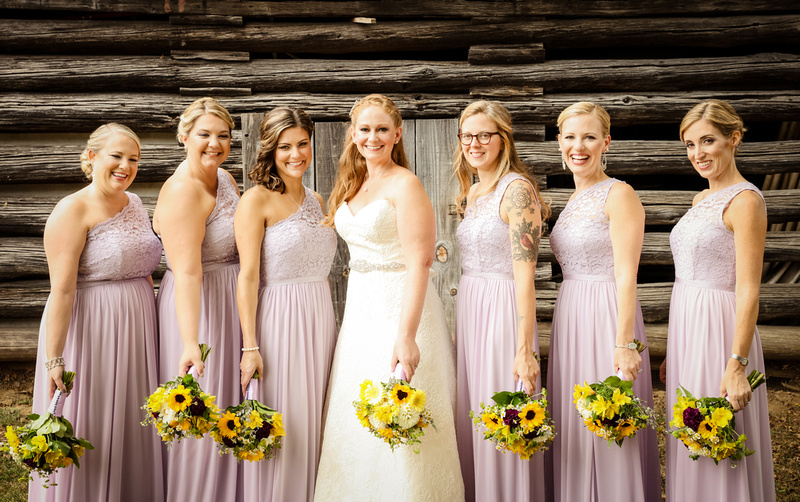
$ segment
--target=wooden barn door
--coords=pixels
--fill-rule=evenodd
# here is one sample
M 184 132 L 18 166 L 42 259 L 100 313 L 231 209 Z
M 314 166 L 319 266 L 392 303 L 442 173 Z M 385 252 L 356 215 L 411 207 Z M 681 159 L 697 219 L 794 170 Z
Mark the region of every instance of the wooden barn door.
M 403 139 L 410 166 L 422 182 L 433 204 L 436 217 L 437 231 L 436 256 L 433 267 L 436 274 L 433 281 L 443 302 L 452 335 L 455 324 L 455 296 L 460 275 L 460 260 L 455 236 L 458 220 L 453 202 L 457 187 L 457 180 L 452 175 L 452 162 L 457 124 L 455 119 L 430 119 L 426 120 L 408 120 L 403 122 Z M 349 123 L 335 122 L 316 122 L 313 142 L 314 162 L 304 176 L 304 183 L 327 199 L 332 189 L 344 138 Z M 331 288 L 338 326 L 341 322 L 345 304 L 349 256 L 346 245 L 341 237 L 330 276 Z M 242 114 L 244 189 L 251 186 L 246 174 L 255 162 L 259 136 L 259 125 L 264 114 Z

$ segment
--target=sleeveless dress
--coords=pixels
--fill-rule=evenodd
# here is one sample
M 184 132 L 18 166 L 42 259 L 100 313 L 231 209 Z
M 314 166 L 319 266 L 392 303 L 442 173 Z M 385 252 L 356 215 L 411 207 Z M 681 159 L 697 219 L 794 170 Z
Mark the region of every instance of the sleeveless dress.
M 160 262 L 161 246 L 151 227 L 148 215 L 137 195 L 127 192 L 128 204 L 115 216 L 96 225 L 88 232 L 79 263 L 77 286 L 63 356 L 67 365 L 64 370 L 76 372 L 73 392 L 64 400 L 63 415 L 73 424 L 75 435 L 89 440 L 96 449 L 86 451 L 80 462 L 80 468 L 71 467 L 60 469 L 49 479 L 58 485 L 45 490 L 39 477 L 35 476 L 29 486 L 29 501 L 164 501 L 160 441 L 152 431 L 141 426 L 143 400 L 158 385 L 157 362 L 157 326 L 154 292 L 148 278 Z M 46 357 L 46 306 L 40 329 L 33 402 L 33 412 L 40 414 L 46 411 L 50 402 L 47 373 L 44 367 Z
M 676 401 L 675 390 L 680 384 L 695 396 L 718 396 L 720 383 L 732 351 L 735 322 L 735 253 L 734 234 L 723 223 L 723 213 L 735 196 L 746 190 L 762 194 L 753 184 L 744 181 L 709 195 L 686 213 L 671 232 L 670 241 L 675 266 L 676 278 L 671 297 L 667 349 L 667 420 L 671 420 L 672 408 Z M 717 466 L 711 459 L 702 457 L 693 461 L 684 445 L 669 435 L 666 441 L 666 501 L 683 502 L 717 500 L 729 502 L 775 501 L 775 493 L 766 385 L 754 391 L 749 405 L 735 414 L 736 431 L 747 435 L 746 446 L 756 453 L 738 462 L 735 469 L 730 469 L 730 461 L 724 460 Z M 760 335 L 756 329 L 749 354 L 745 355 L 749 360 L 748 373 L 753 369 L 765 371 Z
M 203 273 L 198 343 L 206 343 L 213 349 L 205 363 L 204 376 L 198 380 L 203 391 L 216 396 L 216 404 L 222 408 L 241 402 L 241 395 L 239 363 L 241 358 L 241 335 L 236 296 L 239 265 L 234 235 L 233 220 L 239 199 L 236 189 L 226 171 L 218 168 L 216 205 L 206 221 L 206 230 L 201 250 Z M 220 456 L 215 443 L 209 436 L 199 440 L 187 439 L 165 450 L 165 479 L 167 500 L 235 500 L 238 490 L 238 462 L 233 455 Z M 158 298 L 160 341 L 160 382 L 176 377 L 178 362 L 183 351 L 175 304 L 175 282 L 173 273 L 169 268 L 161 281 Z
M 243 463 L 244 500 L 309 501 L 313 499 L 322 428 L 322 418 L 328 378 L 336 340 L 336 324 L 328 279 L 337 244 L 335 232 L 331 228 L 321 226 L 323 212 L 312 190 L 305 188 L 305 199 L 296 213 L 266 229 L 261 253 L 261 282 L 256 319 L 257 342 L 263 355 L 264 373 L 256 399 L 282 413 L 287 434 L 275 459 Z
M 509 226 L 500 217 L 500 203 L 510 183 L 525 177 L 511 172 L 499 181 L 494 191 L 478 199 L 467 211 L 457 230 L 457 238 L 461 255 L 463 273 L 458 287 L 456 319 L 457 376 L 456 424 L 460 459 L 468 500 L 488 501 L 519 500 L 544 500 L 544 463 L 542 453 L 523 461 L 516 455 L 501 453 L 476 430 L 469 416 L 469 410 L 480 411 L 480 401 L 490 405 L 493 394 L 502 390 L 514 391 L 515 385 L 512 370 L 517 348 L 517 309 Z M 538 351 L 538 334 L 534 327 L 534 350 Z M 541 388 L 541 378 L 536 381 L 537 389 Z
M 609 219 L 603 212 L 609 192 L 619 180 L 609 178 L 576 195 L 565 207 L 551 233 L 550 244 L 565 277 L 558 294 L 553 316 L 547 382 L 557 434 L 553 446 L 554 497 L 556 501 L 637 502 L 661 501 L 661 483 L 656 433 L 651 429 L 640 430 L 634 438 L 626 438 L 622 446 L 611 445 L 587 430 L 574 406 L 572 394 L 574 385 L 601 381 L 613 374 L 612 364 L 616 341 L 617 319 L 617 297 L 612 246 L 609 229 Z M 632 387 L 635 394 L 652 408 L 653 402 L 649 349 L 641 353 L 642 371 Z M 640 306 L 637 300 L 633 337 L 647 344 Z
M 391 375 L 389 365 L 397 333 L 406 275 L 403 256 L 398 234 L 395 208 L 386 200 L 375 200 L 353 216 L 346 202 L 339 207 L 335 216 L 336 228 L 349 246 L 351 260 L 345 311 L 332 366 L 328 404 L 315 497 L 317 501 L 372 501 L 457 502 L 464 499 L 464 489 L 459 466 L 453 418 L 455 390 L 454 351 L 441 302 L 429 278 L 421 319 L 416 338 L 421 354 L 421 360 L 411 383 L 413 387 L 424 390 L 438 431 L 428 428 L 416 456 L 410 447 L 401 446 L 393 452 L 388 444 L 370 434 L 357 420 L 352 402 L 358 398 L 361 382 L 368 377 L 375 382 L 386 381 Z

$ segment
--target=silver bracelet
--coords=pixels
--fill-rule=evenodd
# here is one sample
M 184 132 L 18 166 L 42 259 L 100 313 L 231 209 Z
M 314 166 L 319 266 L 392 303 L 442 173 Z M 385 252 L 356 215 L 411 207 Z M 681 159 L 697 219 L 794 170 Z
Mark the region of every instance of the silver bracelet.
M 61 366 L 65 366 L 65 359 L 61 356 L 57 356 L 45 362 L 45 367 L 47 371 L 49 371 L 56 367 Z
M 258 351 L 260 347 L 258 346 L 254 346 L 256 347 L 248 348 L 241 348 L 242 352 Z

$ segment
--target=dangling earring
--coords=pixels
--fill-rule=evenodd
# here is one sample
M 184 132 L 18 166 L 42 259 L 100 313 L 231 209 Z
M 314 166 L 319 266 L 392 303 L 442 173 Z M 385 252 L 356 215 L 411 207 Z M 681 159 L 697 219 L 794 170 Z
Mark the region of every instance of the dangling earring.
M 567 166 L 565 162 L 562 157 L 562 169 L 566 171 L 567 170 Z
M 606 152 L 602 152 L 601 157 L 601 167 L 602 171 L 605 171 L 607 167 L 607 165 Z

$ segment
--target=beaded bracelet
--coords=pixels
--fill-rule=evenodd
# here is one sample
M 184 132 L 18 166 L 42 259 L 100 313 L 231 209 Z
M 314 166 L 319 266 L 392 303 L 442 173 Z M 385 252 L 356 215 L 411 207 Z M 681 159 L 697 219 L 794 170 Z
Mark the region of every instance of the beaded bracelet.
M 60 366 L 65 366 L 65 361 L 63 357 L 61 356 L 57 356 L 45 362 L 45 367 L 47 371 L 49 371 L 54 368 Z
M 246 352 L 255 351 L 259 350 L 260 347 L 258 346 L 254 346 L 256 347 L 248 348 L 241 348 L 242 352 Z

